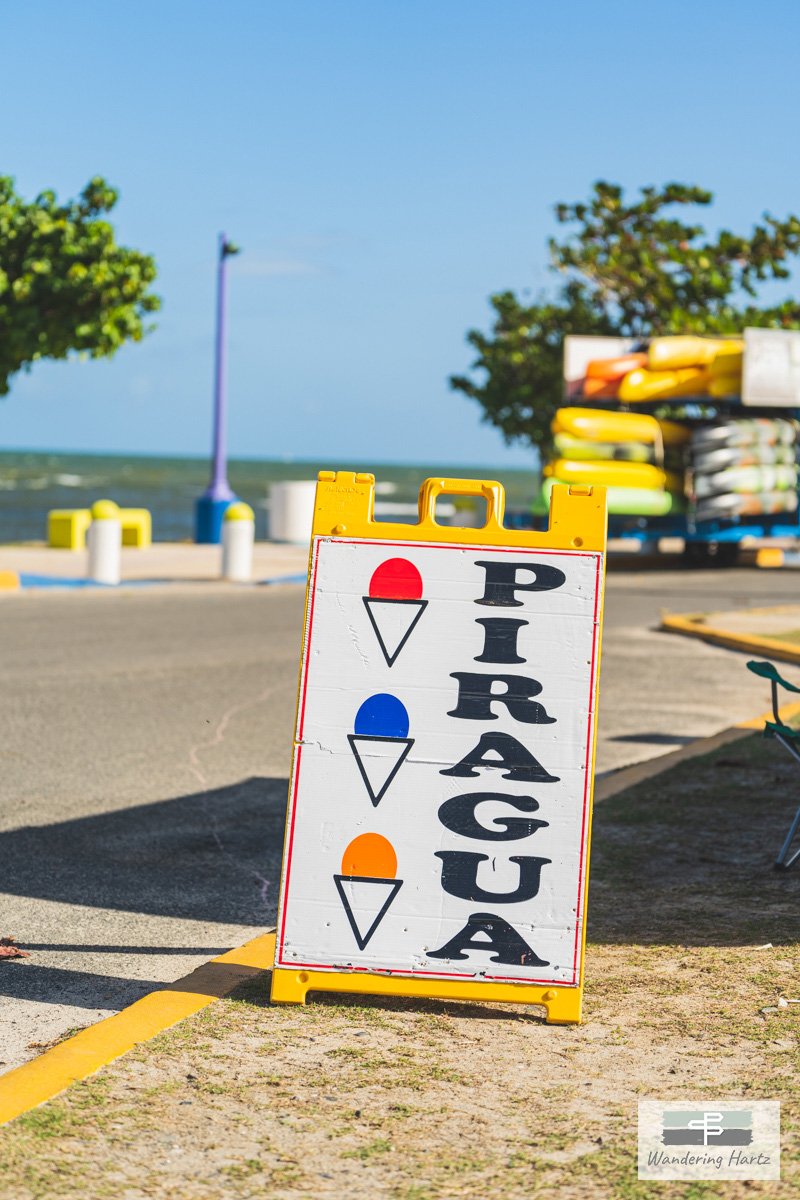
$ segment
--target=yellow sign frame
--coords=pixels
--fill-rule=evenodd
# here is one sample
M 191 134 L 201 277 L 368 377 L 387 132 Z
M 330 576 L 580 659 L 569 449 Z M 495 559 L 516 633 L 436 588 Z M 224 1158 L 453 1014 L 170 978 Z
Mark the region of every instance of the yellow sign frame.
M 374 520 L 375 476 L 370 473 L 321 471 L 318 476 L 311 544 L 316 536 L 433 542 L 444 541 L 463 545 L 517 547 L 546 550 L 564 549 L 598 552 L 603 556 L 601 575 L 604 584 L 607 529 L 606 487 L 595 485 L 555 485 L 551 491 L 549 525 L 546 531 L 514 530 L 503 527 L 505 492 L 500 482 L 470 479 L 428 478 L 419 491 L 419 519 L 417 525 Z M 582 933 L 578 982 L 575 986 L 417 979 L 411 976 L 273 968 L 270 1000 L 274 1003 L 305 1003 L 308 992 L 331 991 L 394 996 L 534 1004 L 545 1007 L 547 1023 L 581 1023 L 594 778 L 597 711 L 596 704 L 592 724 L 593 751 L 588 796 L 588 820 Z M 443 526 L 435 521 L 436 500 L 444 495 L 482 497 L 486 502 L 486 523 L 478 528 Z M 599 633 L 602 629 L 602 591 L 598 611 Z M 306 619 L 308 614 L 309 587 L 306 591 Z M 598 671 L 601 643 L 598 637 Z

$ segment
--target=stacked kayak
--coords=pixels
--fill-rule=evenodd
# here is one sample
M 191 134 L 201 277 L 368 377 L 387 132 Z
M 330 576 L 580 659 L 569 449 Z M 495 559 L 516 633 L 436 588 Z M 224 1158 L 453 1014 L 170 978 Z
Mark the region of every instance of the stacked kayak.
M 679 401 L 705 398 L 718 400 L 733 399 L 741 395 L 744 342 L 739 338 L 722 339 L 692 336 L 654 337 L 637 352 L 588 362 L 581 387 L 584 400 L 615 400 L 627 404 Z
M 793 512 L 797 510 L 798 469 L 796 464 L 798 425 L 792 420 L 780 418 L 718 420 L 714 425 L 695 430 L 690 445 L 694 514 L 697 521 Z
M 557 457 L 544 468 L 543 498 L 547 501 L 555 483 L 578 484 L 601 484 L 607 486 L 609 513 L 658 516 L 683 510 L 682 447 L 689 437 L 689 430 L 675 422 L 659 421 L 648 415 L 604 411 L 581 408 L 565 408 L 558 411 L 551 425 Z

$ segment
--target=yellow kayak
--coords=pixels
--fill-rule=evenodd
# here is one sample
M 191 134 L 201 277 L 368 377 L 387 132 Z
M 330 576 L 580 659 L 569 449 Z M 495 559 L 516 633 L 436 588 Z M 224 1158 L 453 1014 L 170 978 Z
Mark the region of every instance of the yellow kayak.
M 725 344 L 721 339 L 692 336 L 667 336 L 654 338 L 650 342 L 648 348 L 648 366 L 651 371 L 669 371 L 677 369 L 693 367 L 709 364 L 718 354 Z
M 655 465 L 631 462 L 587 461 L 559 459 L 544 467 L 544 474 L 565 483 L 584 484 L 594 484 L 618 487 L 680 491 L 683 485 L 680 476 L 665 471 Z
M 582 461 L 596 461 L 600 460 L 619 461 L 652 462 L 658 451 L 654 443 L 628 441 L 618 442 L 603 442 L 595 440 L 577 438 L 567 433 L 556 432 L 553 439 L 557 458 Z
M 687 427 L 667 420 L 661 421 L 647 414 L 613 412 L 580 407 L 564 407 L 557 411 L 551 425 L 552 432 L 568 434 L 580 439 L 617 443 L 630 442 L 671 445 L 681 445 L 689 440 L 692 431 Z
M 632 371 L 624 377 L 619 386 L 618 395 L 621 402 L 632 403 L 703 396 L 708 392 L 709 372 L 705 367 L 689 367 L 680 369 L 659 371 L 640 369 Z
M 659 439 L 659 423 L 652 416 L 613 412 L 577 407 L 565 407 L 557 411 L 551 425 L 552 432 L 569 434 L 580 439 L 618 443 L 627 441 L 657 443 Z
M 667 420 L 659 420 L 658 422 L 664 446 L 682 446 L 689 442 L 691 437 L 691 427 Z
M 659 516 L 684 511 L 685 503 L 684 497 L 671 492 L 639 488 L 609 487 L 606 496 L 609 513 L 644 516 Z M 543 483 L 542 496 L 546 508 L 553 487 L 556 483 L 565 481 L 548 478 Z
M 742 372 L 743 366 L 744 342 L 739 339 L 731 339 L 720 346 L 716 354 L 710 363 L 709 368 L 712 378 Z
M 728 399 L 741 397 L 742 387 L 742 373 L 712 376 L 708 388 L 710 396 L 717 399 Z

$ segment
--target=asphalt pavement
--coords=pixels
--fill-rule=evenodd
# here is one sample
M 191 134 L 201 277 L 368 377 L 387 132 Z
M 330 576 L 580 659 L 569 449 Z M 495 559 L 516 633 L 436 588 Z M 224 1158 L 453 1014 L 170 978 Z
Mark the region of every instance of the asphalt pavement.
M 0 650 L 3 664 L 0 719 L 0 936 L 12 934 L 32 953 L 29 959 L 0 962 L 0 1072 L 16 1065 L 68 1030 L 94 1022 L 254 934 L 274 921 L 303 605 L 302 587 L 227 588 L 207 586 L 136 589 L 110 593 L 34 593 L 1 598 Z M 769 696 L 763 683 L 745 671 L 743 655 L 655 631 L 661 609 L 686 612 L 794 602 L 800 577 L 792 572 L 730 571 L 621 573 L 609 575 L 601 681 L 598 769 L 601 773 L 669 751 L 766 709 Z

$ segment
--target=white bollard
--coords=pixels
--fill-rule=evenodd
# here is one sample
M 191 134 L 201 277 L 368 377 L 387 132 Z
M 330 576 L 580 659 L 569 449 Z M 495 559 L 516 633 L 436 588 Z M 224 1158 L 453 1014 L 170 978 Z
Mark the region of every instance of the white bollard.
M 121 554 L 122 530 L 119 507 L 111 500 L 100 500 L 93 505 L 91 511 L 92 521 L 87 532 L 88 558 L 88 578 L 96 582 L 111 585 L 119 584 L 121 576 Z
M 270 487 L 269 532 L 269 540 L 304 545 L 308 545 L 310 541 L 316 490 L 316 481 L 286 481 L 274 484 Z
M 253 509 L 245 502 L 233 502 L 225 511 L 222 524 L 222 578 L 239 583 L 251 580 L 255 534 L 255 521 Z

